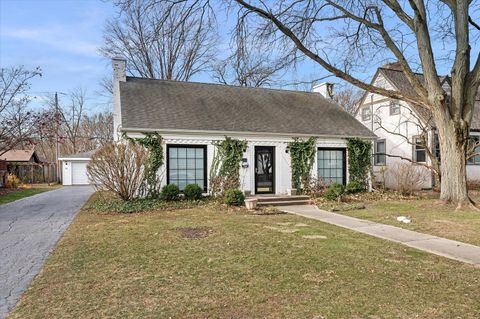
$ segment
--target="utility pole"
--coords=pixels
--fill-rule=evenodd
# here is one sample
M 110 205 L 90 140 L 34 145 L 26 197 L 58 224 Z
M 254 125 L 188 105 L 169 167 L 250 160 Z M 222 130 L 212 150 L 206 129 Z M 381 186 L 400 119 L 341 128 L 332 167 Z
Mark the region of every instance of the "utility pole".
M 59 93 L 55 92 L 55 114 L 56 128 L 55 132 L 56 152 L 56 175 L 57 182 L 60 182 L 60 177 L 61 171 L 60 172 L 59 152 L 59 113 L 58 98 L 58 94 Z

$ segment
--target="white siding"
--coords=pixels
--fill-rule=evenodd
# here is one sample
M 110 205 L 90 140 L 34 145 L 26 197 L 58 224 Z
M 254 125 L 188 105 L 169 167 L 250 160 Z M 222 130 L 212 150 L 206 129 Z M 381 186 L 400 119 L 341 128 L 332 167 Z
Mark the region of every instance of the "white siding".
M 244 154 L 244 158 L 247 158 L 248 168 L 240 168 L 240 177 L 241 189 L 245 191 L 250 191 L 253 195 L 255 188 L 255 167 L 254 162 L 255 146 L 271 146 L 275 147 L 275 194 L 286 194 L 288 189 L 292 188 L 291 183 L 291 165 L 290 155 L 286 151 L 288 143 L 292 141 L 293 136 L 270 136 L 229 134 L 230 137 L 242 140 L 246 140 L 248 144 L 247 150 Z M 210 170 L 215 150 L 215 147 L 211 144 L 215 141 L 225 140 L 223 135 L 211 135 L 207 134 L 203 135 L 187 134 L 162 134 L 164 153 L 166 155 L 167 144 L 202 145 L 207 145 L 207 179 L 210 174 Z M 335 138 L 320 138 L 317 142 L 317 147 L 346 147 L 346 143 L 345 139 Z M 165 185 L 167 181 L 166 165 L 163 165 L 159 172 L 159 177 L 161 182 L 161 186 Z M 141 137 L 140 133 L 129 133 L 128 135 L 132 137 Z M 315 177 L 317 170 L 316 160 L 312 172 Z M 347 181 L 348 179 L 348 168 L 347 170 Z
M 413 151 L 413 146 L 404 138 L 407 137 L 411 143 L 414 136 L 418 135 L 422 132 L 417 117 L 406 102 L 400 101 L 400 114 L 396 115 L 390 115 L 390 99 L 377 94 L 369 94 L 357 113 L 356 118 L 363 124 L 374 132 L 380 140 L 385 140 L 386 144 L 386 154 L 391 155 L 386 157 L 386 164 L 383 168 L 385 170 L 385 183 L 387 187 L 392 188 L 396 187 L 396 180 L 393 171 L 396 165 L 403 163 L 410 163 L 409 161 L 401 159 L 400 157 L 412 159 Z M 421 168 L 422 177 L 424 181 L 419 188 L 432 188 L 432 176 L 429 170 L 425 168 Z M 394 89 L 392 85 L 380 74 L 374 82 L 375 85 L 389 89 Z M 372 116 L 371 121 L 362 121 L 361 112 L 361 107 L 372 107 Z M 382 166 L 374 166 L 374 172 L 378 182 L 382 179 Z
M 377 94 L 369 94 L 359 109 L 356 115 L 357 120 L 373 131 L 379 138 L 386 140 L 386 153 L 398 157 L 386 156 L 386 165 L 382 169 L 386 169 L 385 176 L 385 182 L 387 187 L 395 187 L 396 181 L 393 172 L 396 165 L 400 163 L 410 163 L 409 161 L 401 159 L 400 157 L 412 159 L 413 155 L 413 147 L 402 135 L 408 137 L 409 141 L 412 141 L 414 136 L 421 134 L 420 124 L 418 118 L 406 102 L 400 101 L 401 109 L 399 115 L 390 115 L 390 109 L 389 107 L 390 99 Z M 433 177 L 430 171 L 426 168 L 421 168 L 421 172 L 424 182 L 420 188 L 431 188 L 433 185 Z M 480 180 L 480 165 L 467 165 L 467 177 L 472 180 Z M 374 85 L 388 89 L 395 89 L 380 73 L 374 81 Z M 362 107 L 368 107 L 372 108 L 373 101 L 372 118 L 370 121 L 362 121 L 361 114 Z M 374 170 L 377 180 L 381 180 L 381 166 L 374 166 Z M 431 131 L 429 134 L 429 140 L 432 140 Z M 430 163 L 427 156 L 427 164 L 431 164 Z M 389 133 L 394 132 L 395 134 Z

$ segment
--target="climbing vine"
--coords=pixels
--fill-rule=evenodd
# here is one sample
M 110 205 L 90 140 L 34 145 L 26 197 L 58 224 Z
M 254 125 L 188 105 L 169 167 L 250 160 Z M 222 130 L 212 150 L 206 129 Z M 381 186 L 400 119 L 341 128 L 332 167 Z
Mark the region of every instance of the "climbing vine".
M 247 142 L 229 137 L 225 136 L 225 140 L 213 142 L 215 148 L 215 152 L 212 163 L 210 173 L 210 181 L 212 194 L 215 195 L 219 194 L 228 189 L 240 188 L 240 166 L 243 155 L 247 148 Z
M 351 138 L 347 139 L 348 159 L 348 165 L 349 171 L 350 181 L 354 181 L 360 183 L 366 189 L 368 182 L 368 176 L 371 169 L 371 157 L 372 145 L 370 141 L 359 139 L 361 138 Z
M 311 137 L 307 140 L 298 138 L 294 138 L 294 140 L 288 144 L 290 154 L 291 158 L 292 178 L 292 186 L 298 190 L 302 190 L 304 188 L 308 188 L 310 184 L 311 173 L 315 159 L 316 149 L 315 147 L 317 139 L 315 137 Z
M 156 132 L 146 132 L 142 138 L 133 138 L 129 137 L 125 134 L 123 134 L 124 139 L 142 146 L 148 150 L 150 155 L 148 160 L 145 166 L 145 180 L 140 191 L 142 195 L 153 198 L 158 197 L 159 193 L 159 189 L 160 185 L 158 175 L 158 171 L 164 163 L 163 151 L 162 144 L 162 138 L 160 134 Z

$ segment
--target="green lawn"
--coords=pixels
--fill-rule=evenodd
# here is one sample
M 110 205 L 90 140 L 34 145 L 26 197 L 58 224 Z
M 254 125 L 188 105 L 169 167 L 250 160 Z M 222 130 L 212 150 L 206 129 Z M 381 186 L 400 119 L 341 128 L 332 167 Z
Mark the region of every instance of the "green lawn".
M 93 209 L 85 209 L 79 214 L 9 318 L 238 318 L 480 318 L 480 269 L 396 244 L 346 230 L 330 225 L 292 215 L 253 215 L 243 210 L 231 210 L 216 204 L 192 209 L 124 214 L 99 212 Z
M 457 240 L 476 245 L 480 245 L 480 212 L 471 210 L 459 211 L 455 211 L 455 205 L 445 205 L 440 203 L 435 199 L 421 199 L 417 200 L 388 200 L 368 201 L 363 203 L 366 209 L 355 209 L 338 213 L 400 227 L 412 230 Z M 412 223 L 406 224 L 397 221 L 397 216 L 411 216 Z M 480 198 L 476 192 L 474 199 L 480 202 Z
M 59 187 L 55 187 L 51 186 L 53 187 L 42 187 L 30 188 L 14 190 L 5 194 L 0 194 L 0 204 L 3 204 L 11 202 L 20 199 L 31 196 L 48 191 Z

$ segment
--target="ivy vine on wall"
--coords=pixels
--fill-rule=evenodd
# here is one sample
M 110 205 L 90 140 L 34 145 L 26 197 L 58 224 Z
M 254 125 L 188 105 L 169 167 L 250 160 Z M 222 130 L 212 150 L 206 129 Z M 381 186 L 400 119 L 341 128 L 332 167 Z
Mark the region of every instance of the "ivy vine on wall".
M 290 156 L 291 156 L 292 180 L 292 184 L 294 189 L 300 190 L 309 187 L 313 165 L 315 160 L 316 148 L 316 143 L 317 139 L 315 137 L 311 137 L 307 140 L 299 138 L 294 138 L 293 141 L 288 144 Z
M 243 154 L 247 148 L 247 141 L 235 139 L 227 136 L 226 135 L 225 140 L 213 142 L 215 149 L 215 154 L 212 163 L 210 173 L 210 181 L 212 194 L 217 195 L 228 189 L 240 188 L 240 167 Z
M 369 173 L 372 167 L 371 160 L 372 142 L 358 138 L 347 138 L 348 161 L 348 165 L 349 171 L 350 181 L 354 181 L 360 183 L 365 189 L 368 183 Z
M 141 138 L 133 138 L 129 137 L 125 134 L 123 134 L 124 139 L 142 146 L 146 148 L 150 152 L 149 158 L 145 166 L 146 171 L 144 184 L 140 192 L 145 196 L 154 198 L 159 196 L 160 190 L 160 184 L 158 176 L 158 171 L 164 163 L 164 158 L 162 144 L 162 138 L 160 134 L 156 132 L 147 132 L 142 134 L 145 136 Z

